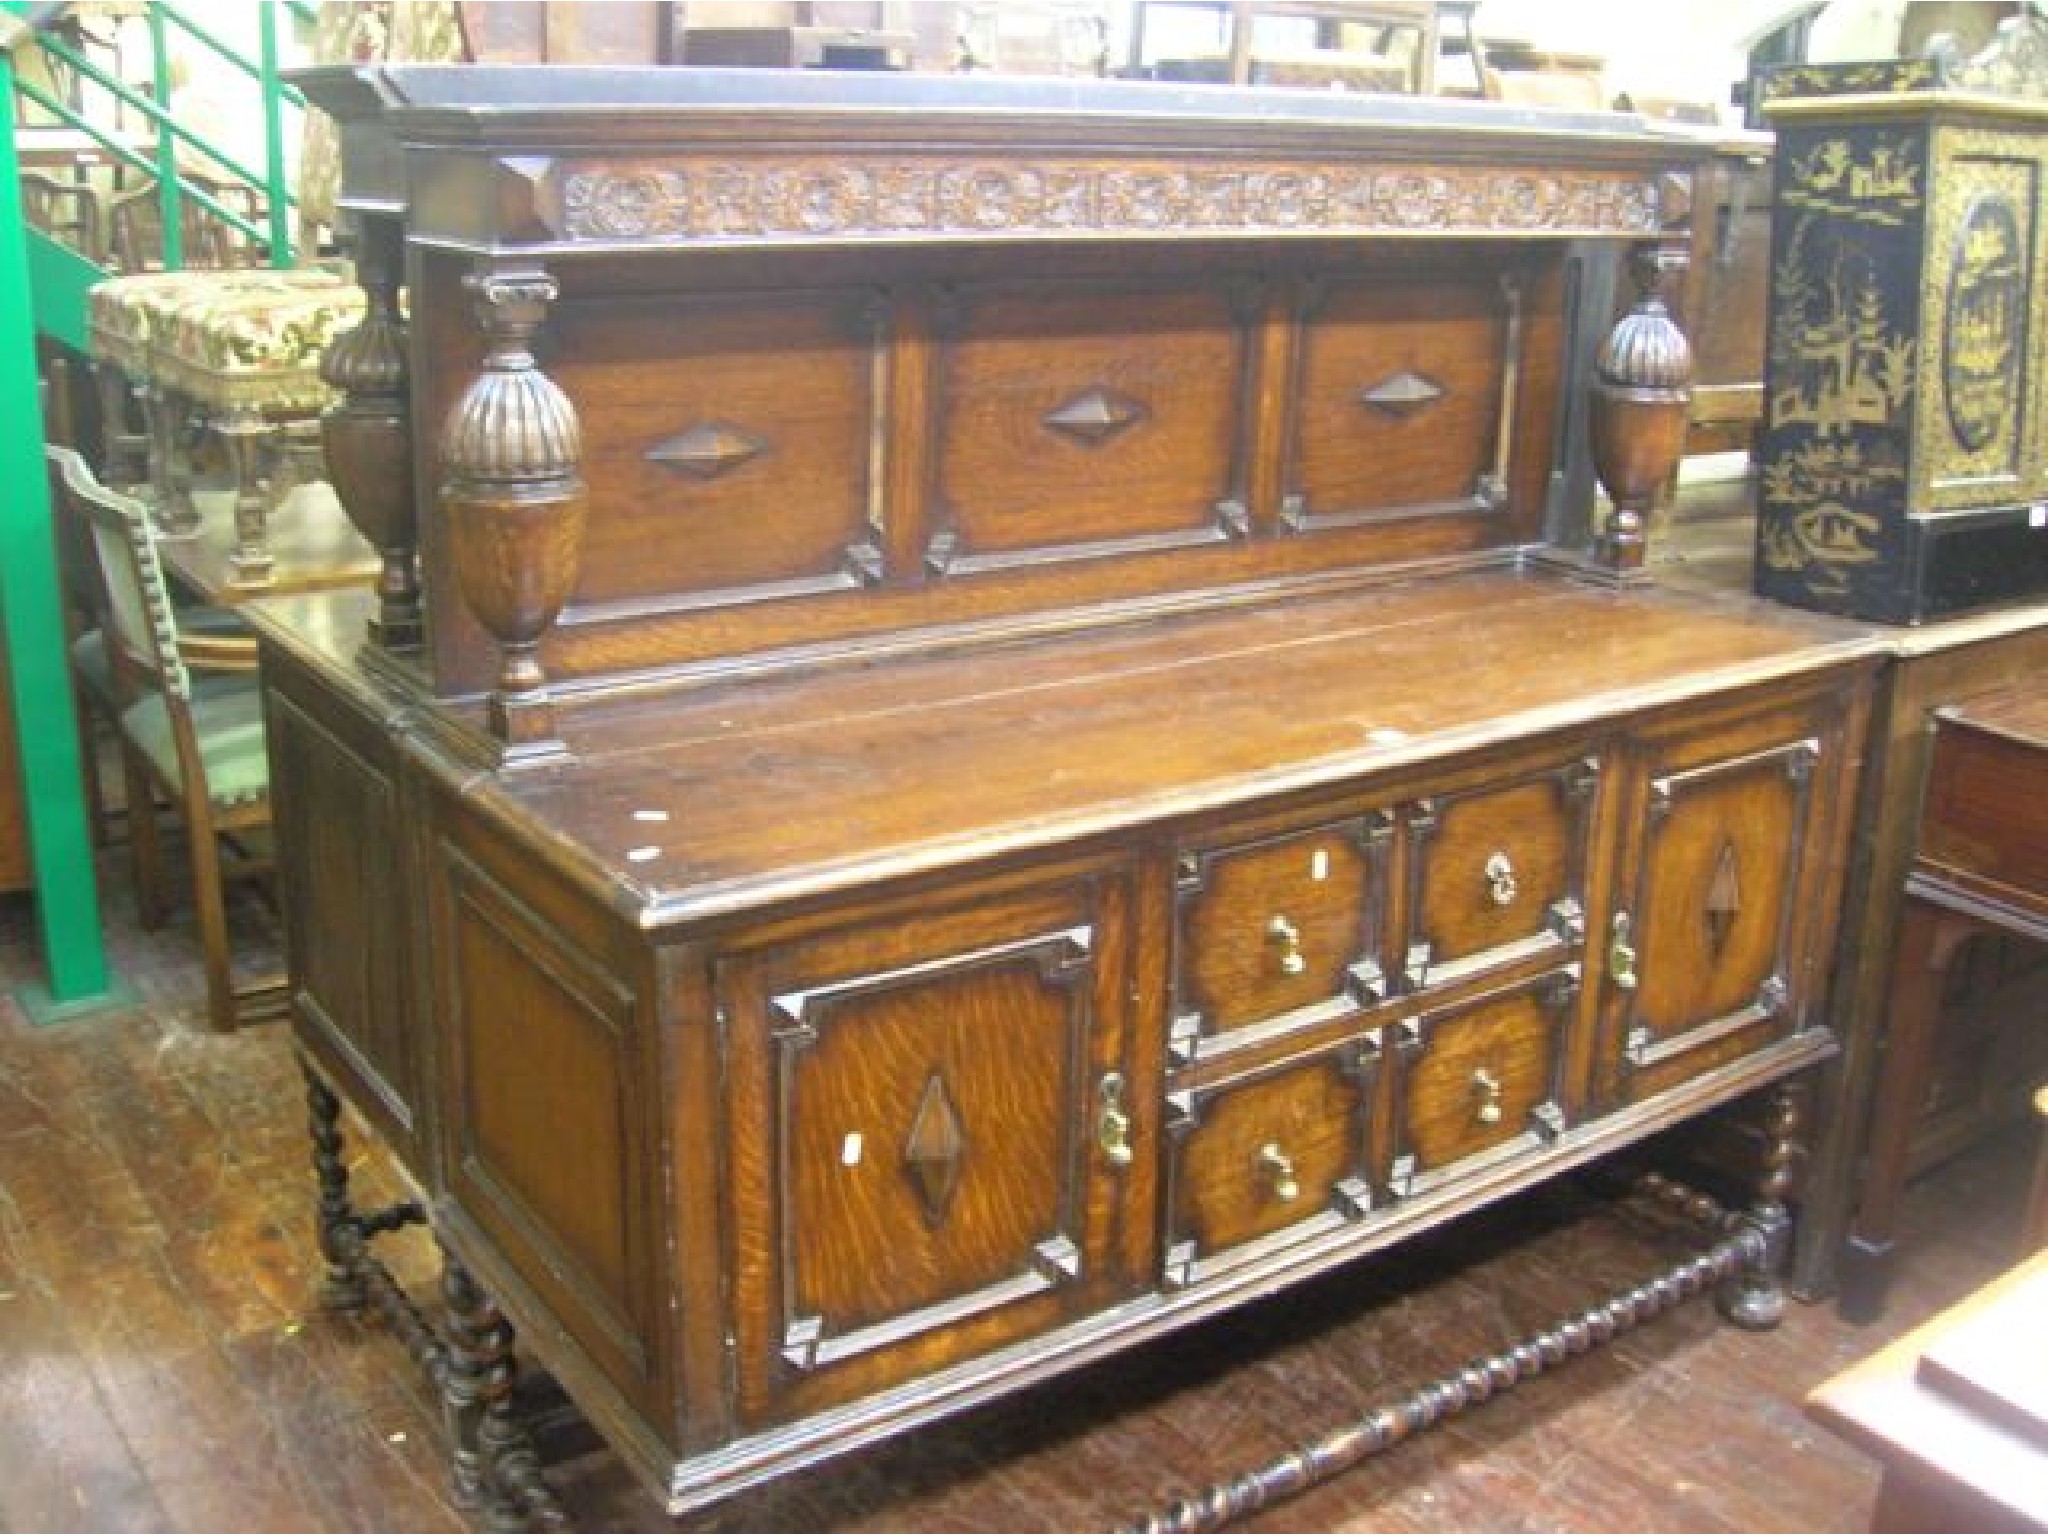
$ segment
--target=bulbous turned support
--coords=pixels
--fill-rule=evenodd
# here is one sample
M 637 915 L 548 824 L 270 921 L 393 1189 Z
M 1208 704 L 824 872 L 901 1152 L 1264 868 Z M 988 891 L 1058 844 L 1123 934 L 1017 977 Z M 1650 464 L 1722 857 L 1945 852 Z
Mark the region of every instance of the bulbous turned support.
M 1623 576 L 1642 570 L 1647 552 L 1647 522 L 1657 499 L 1670 482 L 1682 454 L 1691 394 L 1692 358 L 1690 345 L 1668 309 L 1663 286 L 1688 266 L 1687 251 L 1673 244 L 1639 248 L 1631 263 L 1637 298 L 1598 350 L 1594 371 L 1591 429 L 1594 469 L 1613 506 L 1595 538 L 1595 556 L 1610 573 Z
M 453 405 L 442 430 L 439 449 L 445 476 L 439 493 L 458 579 L 471 611 L 501 647 L 501 672 L 489 702 L 489 723 L 507 765 L 556 758 L 567 750 L 557 736 L 554 705 L 537 651 L 574 584 L 586 511 L 586 489 L 580 474 L 580 423 L 568 396 L 538 369 L 529 344 L 558 291 L 553 278 L 537 268 L 486 267 L 465 280 L 478 299 L 477 312 L 490 347 L 480 373 Z
M 379 607 L 368 623 L 372 641 L 390 652 L 416 651 L 423 639 L 422 605 L 416 569 L 416 518 L 409 394 L 408 331 L 398 306 L 400 227 L 394 219 L 364 217 L 355 244 L 357 276 L 367 300 L 363 321 L 331 342 L 321 362 L 321 378 L 345 397 L 322 418 L 322 435 L 330 480 L 347 515 L 380 555 L 382 565 L 377 584 Z

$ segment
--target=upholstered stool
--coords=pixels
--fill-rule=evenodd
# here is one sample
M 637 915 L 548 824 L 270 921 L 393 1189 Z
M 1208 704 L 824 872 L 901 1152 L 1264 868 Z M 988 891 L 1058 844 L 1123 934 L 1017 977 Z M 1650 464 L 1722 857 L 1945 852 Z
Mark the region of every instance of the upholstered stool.
M 270 567 L 265 531 L 267 508 L 261 486 L 263 453 L 282 424 L 318 416 L 336 397 L 319 378 L 319 358 L 333 335 L 356 324 L 362 313 L 362 293 L 344 273 L 320 267 L 285 270 L 194 270 L 121 276 L 94 286 L 88 303 L 92 350 L 103 365 L 103 403 L 115 423 L 123 418 L 122 380 L 132 381 L 141 396 L 149 425 L 148 470 L 160 531 L 169 538 L 196 533 L 200 521 L 178 453 L 179 432 L 188 412 L 199 412 L 221 437 L 234 483 L 234 568 L 238 582 L 260 586 Z

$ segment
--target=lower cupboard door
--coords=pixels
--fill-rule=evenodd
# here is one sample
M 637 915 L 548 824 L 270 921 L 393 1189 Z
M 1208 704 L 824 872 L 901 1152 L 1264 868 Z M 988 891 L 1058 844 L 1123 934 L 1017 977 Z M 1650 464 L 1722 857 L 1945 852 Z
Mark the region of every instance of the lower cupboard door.
M 752 1423 L 775 1421 L 865 1395 L 1057 1326 L 1118 1295 L 1124 1199 L 1156 1132 L 1140 1122 L 1124 1059 L 1129 967 L 1123 913 L 1129 892 L 1120 878 L 1107 877 L 830 930 L 724 960 L 717 969 L 734 1076 L 729 1140 L 737 1253 L 732 1297 L 741 1417 Z

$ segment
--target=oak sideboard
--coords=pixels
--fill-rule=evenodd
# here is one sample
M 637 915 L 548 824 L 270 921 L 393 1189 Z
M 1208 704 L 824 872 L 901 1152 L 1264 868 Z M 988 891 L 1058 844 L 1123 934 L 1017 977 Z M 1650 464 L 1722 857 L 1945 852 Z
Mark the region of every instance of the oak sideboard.
M 396 66 L 308 72 L 308 96 L 337 116 L 366 320 L 328 354 L 336 490 L 386 560 L 379 591 L 262 604 L 263 665 L 297 1036 L 308 1067 L 332 1296 L 385 1304 L 448 1397 L 459 1488 L 506 1513 L 551 1507 L 505 1410 L 514 1329 L 625 1460 L 679 1511 L 1216 1314 L 1746 1097 L 1769 1103 L 1767 1176 L 1724 1277 L 1737 1314 L 1768 1321 L 1801 1122 L 1786 1088 L 1837 1048 L 1820 1015 L 1878 642 L 1839 620 L 1645 581 L 1642 529 L 1685 430 L 1687 347 L 1658 295 L 1684 233 L 1695 148 L 1634 117 L 1313 93 L 1067 81 Z M 1640 298 L 1595 358 L 1574 352 L 1578 264 L 1615 245 L 1639 255 Z M 444 1324 L 393 1293 L 370 1239 L 424 1215 L 450 1258 Z M 337 1142 L 339 1100 L 356 1106 L 416 1183 L 416 1207 L 357 1210 Z M 1614 505 L 1583 529 L 1551 508 L 1554 472 L 1586 432 Z

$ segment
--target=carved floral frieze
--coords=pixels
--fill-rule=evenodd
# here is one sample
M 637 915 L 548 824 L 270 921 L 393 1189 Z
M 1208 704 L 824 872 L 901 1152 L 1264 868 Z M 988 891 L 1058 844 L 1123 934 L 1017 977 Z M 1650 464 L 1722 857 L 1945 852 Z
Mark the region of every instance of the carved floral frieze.
M 1664 226 L 1667 192 L 1654 177 L 1596 172 L 1565 174 L 1465 166 L 1336 167 L 1313 163 L 1210 164 L 1195 168 L 1169 164 L 985 160 L 857 165 L 815 159 L 739 161 L 562 162 L 555 167 L 555 233 L 570 242 L 738 243 L 795 239 L 897 239 L 920 236 L 1021 236 L 1158 231 L 1252 234 L 1292 231 L 1650 235 Z

